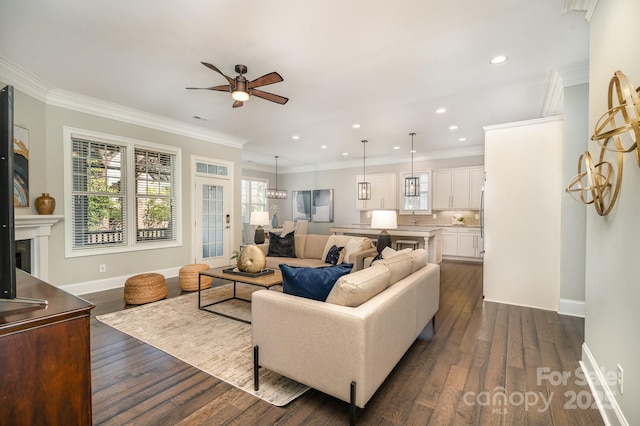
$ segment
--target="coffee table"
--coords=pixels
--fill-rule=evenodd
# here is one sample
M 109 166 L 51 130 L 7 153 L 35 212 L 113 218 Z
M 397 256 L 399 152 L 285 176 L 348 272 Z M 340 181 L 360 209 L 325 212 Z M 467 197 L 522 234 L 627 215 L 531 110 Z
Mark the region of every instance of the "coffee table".
M 282 285 L 282 275 L 280 270 L 276 270 L 271 274 L 254 277 L 234 274 L 223 272 L 230 267 L 222 267 L 201 271 L 199 272 L 198 283 L 198 308 L 222 316 L 249 324 L 252 322 L 250 321 L 227 314 L 215 311 L 209 307 L 232 300 L 238 300 L 251 303 L 251 299 L 245 299 L 237 296 L 236 291 L 236 287 L 237 283 L 247 284 L 264 288 L 268 290 L 277 285 Z M 233 282 L 233 296 L 227 298 L 203 305 L 201 299 L 201 280 L 202 276 L 206 276 L 225 280 Z

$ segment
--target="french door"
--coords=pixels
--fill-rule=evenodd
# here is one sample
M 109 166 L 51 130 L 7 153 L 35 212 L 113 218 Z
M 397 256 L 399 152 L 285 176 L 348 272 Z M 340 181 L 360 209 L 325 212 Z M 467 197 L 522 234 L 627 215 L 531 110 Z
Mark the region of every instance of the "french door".
M 205 263 L 213 267 L 221 267 L 230 265 L 231 225 L 230 180 L 207 177 L 195 176 L 195 227 L 194 250 L 196 263 Z

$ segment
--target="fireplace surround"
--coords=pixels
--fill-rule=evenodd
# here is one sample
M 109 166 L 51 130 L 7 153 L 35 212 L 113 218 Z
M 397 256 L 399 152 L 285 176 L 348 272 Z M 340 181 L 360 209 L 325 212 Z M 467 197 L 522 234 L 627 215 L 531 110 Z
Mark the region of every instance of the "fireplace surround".
M 48 262 L 49 256 L 49 236 L 51 233 L 51 228 L 54 224 L 63 219 L 63 215 L 15 215 L 15 241 L 27 240 L 31 242 L 30 250 L 30 255 L 31 275 L 48 282 L 49 276 L 49 266 Z

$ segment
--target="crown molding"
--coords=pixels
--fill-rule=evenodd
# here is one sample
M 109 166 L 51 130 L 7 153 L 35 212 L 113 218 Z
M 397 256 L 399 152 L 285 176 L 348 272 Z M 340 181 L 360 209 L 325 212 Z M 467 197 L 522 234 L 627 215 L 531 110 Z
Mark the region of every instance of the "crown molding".
M 208 129 L 165 117 L 101 100 L 76 93 L 55 88 L 35 76 L 13 64 L 5 58 L 0 55 L 0 80 L 12 85 L 18 90 L 48 105 L 67 109 L 79 112 L 166 132 L 235 148 L 242 149 L 244 144 L 248 141 Z
M 563 120 L 563 115 L 557 115 L 555 116 L 545 117 L 541 118 L 521 121 L 509 123 L 498 124 L 494 125 L 485 126 L 482 128 L 486 131 L 500 130 L 504 129 L 515 128 L 539 124 L 554 122 Z
M 599 0 L 565 0 L 564 5 L 562 10 L 562 14 L 566 14 L 575 11 L 586 11 L 585 18 L 588 21 L 590 21 Z
M 587 84 L 589 81 L 589 68 L 587 62 L 584 62 L 564 67 L 554 69 L 550 69 L 547 73 L 545 80 L 545 90 L 540 111 L 540 116 L 545 117 L 563 114 L 563 96 L 564 88 L 582 84 Z
M 349 160 L 351 161 L 332 162 L 320 164 L 314 164 L 285 167 L 278 167 L 278 174 L 289 174 L 344 169 L 363 167 L 361 160 Z M 414 157 L 414 162 L 425 161 L 430 161 L 443 159 L 459 158 L 477 156 L 484 156 L 484 146 L 473 147 L 453 150 L 439 151 L 424 156 Z M 411 160 L 404 158 L 388 158 L 381 157 L 377 158 L 367 158 L 367 166 L 402 164 L 408 163 Z M 256 163 L 243 161 L 242 168 L 251 170 L 274 173 L 274 170 Z

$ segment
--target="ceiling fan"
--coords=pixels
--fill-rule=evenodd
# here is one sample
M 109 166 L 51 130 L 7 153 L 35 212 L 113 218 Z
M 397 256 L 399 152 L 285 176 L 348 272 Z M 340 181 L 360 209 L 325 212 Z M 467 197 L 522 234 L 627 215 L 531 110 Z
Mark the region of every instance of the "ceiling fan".
M 235 70 L 239 75 L 233 79 L 227 76 L 212 64 L 202 62 L 203 65 L 225 77 L 229 84 L 203 88 L 191 87 L 187 87 L 187 89 L 197 89 L 212 90 L 226 92 L 230 92 L 233 99 L 234 99 L 233 108 L 242 107 L 244 102 L 248 100 L 251 95 L 284 105 L 288 102 L 288 98 L 259 90 L 255 88 L 283 81 L 283 78 L 276 72 L 272 72 L 249 82 L 244 76 L 248 68 L 244 65 L 236 65 Z

